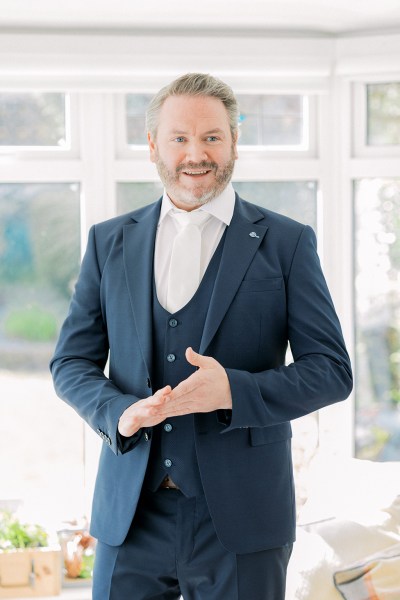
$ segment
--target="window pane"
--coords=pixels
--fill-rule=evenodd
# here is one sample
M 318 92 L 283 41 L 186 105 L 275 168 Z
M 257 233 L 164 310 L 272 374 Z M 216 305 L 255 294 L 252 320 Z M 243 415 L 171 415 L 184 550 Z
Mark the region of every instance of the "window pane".
M 398 460 L 400 449 L 400 293 L 400 180 L 376 179 L 364 179 L 356 182 L 354 189 L 355 223 L 356 356 L 356 455 L 361 458 L 385 460 Z
M 127 141 L 128 145 L 147 145 L 145 126 L 145 115 L 147 107 L 153 95 L 151 94 L 126 94 L 126 119 Z
M 61 324 L 66 315 L 72 289 L 78 272 L 80 259 L 80 209 L 78 184 L 61 184 L 0 184 L 0 397 L 0 455 L 6 458 L 0 462 L 0 499 L 11 498 L 24 502 L 28 510 L 40 510 L 44 519 L 82 516 L 83 481 L 83 425 L 72 410 L 54 395 L 48 365 Z
M 117 213 L 120 214 L 126 213 L 153 202 L 162 196 L 163 192 L 163 187 L 161 183 L 155 182 L 137 182 L 133 183 L 117 183 Z
M 66 146 L 68 134 L 66 124 L 66 99 L 65 94 L 55 93 L 32 93 L 26 94 L 0 93 L 0 145 L 7 146 L 41 146 L 62 147 Z
M 277 212 L 311 226 L 316 230 L 317 226 L 317 185 L 315 181 L 301 182 L 281 182 L 234 182 L 234 187 L 241 197 L 256 204 Z
M 238 144 L 245 145 L 290 146 L 306 145 L 303 128 L 306 116 L 304 106 L 304 97 L 299 95 L 239 95 L 238 100 L 240 108 L 240 125 L 241 133 Z
M 384 84 L 373 84 L 367 85 L 367 144 L 380 146 L 385 145 L 400 145 L 400 83 L 388 83 Z

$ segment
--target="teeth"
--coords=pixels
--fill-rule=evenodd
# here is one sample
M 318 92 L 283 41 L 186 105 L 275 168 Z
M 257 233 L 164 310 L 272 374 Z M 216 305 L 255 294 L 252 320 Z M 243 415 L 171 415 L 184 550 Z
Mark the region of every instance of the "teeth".
M 205 174 L 209 171 L 206 170 L 204 171 L 185 171 L 185 173 L 191 175 L 196 175 Z

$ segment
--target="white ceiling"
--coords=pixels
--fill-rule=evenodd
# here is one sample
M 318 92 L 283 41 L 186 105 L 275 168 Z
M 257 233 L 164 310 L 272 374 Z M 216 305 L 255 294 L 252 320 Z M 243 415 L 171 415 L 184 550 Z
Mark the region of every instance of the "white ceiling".
M 233 29 L 240 30 L 251 28 L 282 33 L 288 31 L 300 34 L 333 35 L 371 33 L 400 31 L 400 0 L 199 0 L 195 1 L 177 0 L 0 0 L 0 32 L 8 29 L 33 28 L 131 29 L 156 28 L 181 30 L 186 28 L 195 29 L 213 28 L 219 30 Z

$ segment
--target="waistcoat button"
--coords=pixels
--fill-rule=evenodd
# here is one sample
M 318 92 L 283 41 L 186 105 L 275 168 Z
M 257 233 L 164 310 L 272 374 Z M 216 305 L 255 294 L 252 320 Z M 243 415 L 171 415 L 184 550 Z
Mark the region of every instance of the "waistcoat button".
M 174 328 L 178 325 L 178 321 L 176 319 L 172 318 L 169 321 L 169 325 Z
M 176 360 L 176 356 L 172 353 L 167 355 L 167 361 L 171 363 L 175 361 Z
M 167 432 L 171 432 L 173 428 L 171 424 L 167 423 L 164 426 L 164 430 Z

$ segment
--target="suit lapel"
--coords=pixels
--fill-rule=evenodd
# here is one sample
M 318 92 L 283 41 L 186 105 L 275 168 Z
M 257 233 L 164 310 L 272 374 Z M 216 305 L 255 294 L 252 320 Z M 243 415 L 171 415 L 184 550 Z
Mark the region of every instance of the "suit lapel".
M 199 353 L 205 353 L 226 313 L 242 281 L 245 274 L 267 231 L 267 226 L 254 224 L 265 217 L 255 206 L 248 203 L 244 204 L 237 195 L 233 218 L 227 229 L 223 252 L 208 312 L 205 323 Z
M 154 248 L 157 225 L 160 211 L 161 200 L 136 212 L 133 216 L 133 222 L 124 226 L 123 243 L 123 256 L 125 273 L 131 304 L 143 357 L 149 373 L 151 375 L 152 329 L 152 313 L 151 309 L 152 303 L 153 266 Z
M 212 340 L 232 301 L 250 264 L 262 241 L 268 226 L 255 224 L 265 217 L 256 206 L 243 202 L 236 196 L 235 210 L 231 223 L 227 229 L 221 261 L 203 331 L 199 352 L 204 353 Z M 152 296 L 154 244 L 161 203 L 160 201 L 135 212 L 133 222 L 124 226 L 123 249 L 124 267 L 131 304 L 143 357 L 149 373 L 151 373 L 152 333 Z

